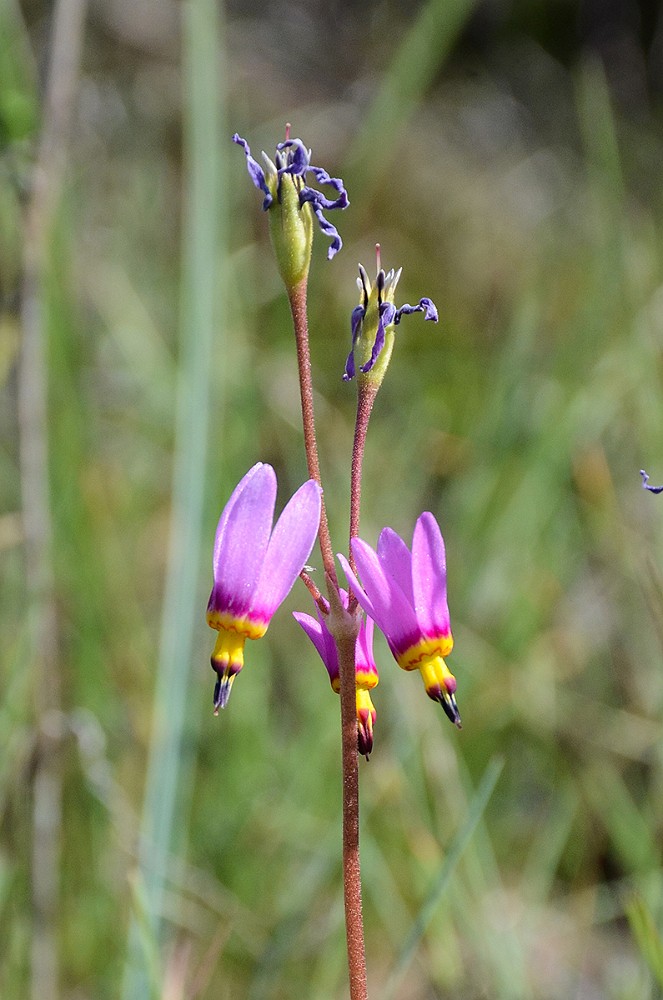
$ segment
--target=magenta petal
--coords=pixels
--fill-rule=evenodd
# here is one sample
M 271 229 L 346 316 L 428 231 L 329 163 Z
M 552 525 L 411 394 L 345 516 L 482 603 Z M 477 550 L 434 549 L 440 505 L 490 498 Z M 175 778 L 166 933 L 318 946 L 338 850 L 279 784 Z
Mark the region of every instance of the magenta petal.
M 337 557 L 341 565 L 346 577 L 351 590 L 364 610 L 371 618 L 375 618 L 375 610 L 368 596 L 352 570 L 346 558 L 341 553 L 337 553 Z
M 355 537 L 352 541 L 352 551 L 367 595 L 373 608 L 373 613 L 366 608 L 367 612 L 398 649 L 403 650 L 416 641 L 419 632 L 413 608 L 397 582 L 385 574 L 376 553 L 366 543 Z
M 321 488 L 315 480 L 309 480 L 300 487 L 286 506 L 275 526 L 266 553 L 251 608 L 252 616 L 267 622 L 288 594 L 311 552 L 319 528 L 321 504 Z
M 444 544 L 440 529 L 434 516 L 429 512 L 425 512 L 418 518 L 414 531 L 412 553 L 412 573 L 415 609 L 419 624 L 424 635 L 428 637 L 433 637 L 450 634 L 449 613 L 447 603 L 446 570 L 446 561 Z
M 270 537 L 277 488 L 275 472 L 270 465 L 258 464 L 251 469 L 238 485 L 221 516 L 217 530 L 214 555 L 214 567 L 215 585 L 213 593 L 213 606 L 220 610 L 227 610 L 240 617 L 249 609 L 264 563 Z
M 392 529 L 387 527 L 381 531 L 378 541 L 377 553 L 381 564 L 386 573 L 392 577 L 399 586 L 412 606 L 414 607 L 414 600 L 412 586 L 412 559 L 410 551 L 401 537 Z
M 331 682 L 338 679 L 339 673 L 338 656 L 333 638 L 323 623 L 304 613 L 293 612 L 293 616 L 305 632 L 313 644 L 328 672 Z
M 221 550 L 229 516 L 242 494 L 244 490 L 251 480 L 263 467 L 263 463 L 257 463 L 248 471 L 235 488 L 224 508 L 220 516 L 216 530 L 213 554 L 213 567 L 216 576 L 216 568 L 219 562 L 219 554 Z

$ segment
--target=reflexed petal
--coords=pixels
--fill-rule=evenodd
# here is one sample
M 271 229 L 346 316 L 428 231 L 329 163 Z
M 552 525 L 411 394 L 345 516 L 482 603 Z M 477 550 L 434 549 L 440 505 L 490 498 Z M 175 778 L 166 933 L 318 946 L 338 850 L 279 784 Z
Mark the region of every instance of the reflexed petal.
M 288 173 L 294 176 L 304 176 L 310 168 L 310 162 L 311 150 L 306 148 L 300 139 L 296 138 L 286 140 L 277 144 L 277 150 L 280 152 L 284 149 L 288 148 L 293 150 L 289 157 L 290 161 L 285 167 L 281 168 L 280 173 Z
M 275 472 L 271 466 L 261 464 L 253 467 L 239 484 L 229 503 L 230 511 L 222 514 L 217 532 L 218 543 L 215 547 L 214 560 L 215 587 L 213 592 L 215 609 L 232 611 L 235 616 L 240 617 L 251 607 L 253 595 L 263 567 L 270 537 L 277 488 Z
M 355 377 L 355 370 L 354 349 L 361 330 L 361 325 L 365 315 L 365 309 L 362 305 L 358 305 L 354 309 L 351 315 L 351 349 L 346 361 L 343 379 L 348 381 Z
M 395 325 L 398 325 L 403 315 L 411 314 L 419 311 L 424 312 L 424 319 L 429 321 L 438 322 L 438 313 L 435 305 L 430 298 L 422 298 L 418 304 L 414 306 L 407 304 L 404 305 L 397 310 L 394 320 Z
M 412 606 L 415 604 L 412 586 L 412 556 L 405 542 L 393 529 L 386 527 L 379 535 L 377 550 L 378 557 L 386 573 L 390 575 L 398 584 Z
M 413 609 L 399 585 L 390 577 L 386 576 L 376 553 L 366 543 L 355 537 L 352 541 L 352 551 L 367 595 L 373 608 L 373 613 L 365 606 L 365 610 L 397 648 L 406 648 L 416 640 L 419 633 L 417 622 Z M 359 592 L 358 599 L 362 602 Z
M 642 487 L 655 494 L 659 494 L 663 492 L 663 486 L 654 486 L 648 485 L 649 477 L 645 470 L 640 470 L 640 474 L 642 478 Z
M 235 488 L 225 507 L 220 516 L 216 531 L 213 553 L 213 567 L 217 566 L 219 559 L 219 553 L 221 549 L 228 519 L 232 510 L 251 479 L 262 467 L 263 463 L 257 463 L 245 475 Z
M 338 656 L 333 638 L 323 623 L 304 613 L 293 612 L 293 616 L 305 632 L 313 644 L 328 672 L 332 686 L 338 691 L 339 671 Z
M 342 240 L 335 226 L 328 221 L 323 214 L 323 210 L 321 206 L 312 200 L 311 204 L 315 215 L 318 221 L 320 228 L 324 234 L 332 238 L 332 242 L 328 249 L 327 257 L 330 261 L 342 247 Z
M 335 199 L 329 199 L 320 192 L 308 186 L 304 187 L 300 195 L 300 200 L 302 203 L 306 201 L 315 201 L 324 209 L 343 209 L 348 207 L 350 203 L 341 178 L 333 178 L 323 169 L 312 166 L 308 169 L 314 173 L 319 183 L 333 185 L 339 196 Z
M 232 138 L 233 142 L 241 146 L 244 150 L 246 156 L 248 172 L 255 186 L 265 194 L 263 202 L 263 210 L 267 210 L 271 205 L 273 201 L 273 196 L 266 182 L 265 174 L 262 168 L 259 164 L 252 156 L 248 142 L 235 133 Z
M 386 333 L 386 328 L 394 322 L 394 318 L 396 311 L 392 303 L 382 302 L 379 308 L 379 318 L 376 336 L 373 346 L 371 356 L 368 362 L 362 366 L 360 370 L 365 373 L 371 370 L 384 346 Z
M 429 638 L 449 634 L 450 626 L 447 600 L 445 548 L 440 529 L 432 513 L 424 512 L 417 520 L 414 531 L 412 553 L 412 579 L 415 608 L 418 622 L 424 635 Z
M 286 506 L 275 526 L 267 549 L 251 609 L 251 616 L 263 620 L 268 620 L 289 592 L 312 550 L 319 527 L 321 504 L 321 487 L 313 480 L 309 480 L 300 487 Z
M 344 555 L 338 552 L 337 557 L 341 565 L 346 577 L 351 590 L 357 598 L 361 606 L 372 619 L 377 620 L 375 610 L 368 596 L 362 587 Z

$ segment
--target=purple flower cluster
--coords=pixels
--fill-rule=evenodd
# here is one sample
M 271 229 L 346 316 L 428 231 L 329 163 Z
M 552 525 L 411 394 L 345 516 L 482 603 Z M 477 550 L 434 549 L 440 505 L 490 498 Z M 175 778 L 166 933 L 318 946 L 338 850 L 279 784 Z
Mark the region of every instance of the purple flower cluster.
M 263 636 L 272 617 L 300 574 L 313 547 L 320 520 L 321 488 L 313 479 L 301 486 L 288 503 L 276 524 L 272 528 L 277 484 L 272 466 L 258 463 L 241 479 L 219 519 L 214 548 L 214 583 L 207 609 L 207 623 L 219 633 L 211 661 L 217 680 L 214 695 L 215 712 L 226 705 L 234 679 L 242 668 L 245 641 Z M 455 698 L 456 683 L 445 662 L 453 646 L 447 602 L 445 548 L 437 520 L 427 511 L 416 521 L 411 550 L 397 533 L 387 527 L 381 532 L 376 551 L 359 538 L 352 539 L 352 552 L 362 583 L 342 555 L 338 556 L 350 585 L 367 617 L 361 625 L 356 645 L 358 748 L 367 757 L 372 748 L 375 711 L 368 692 L 379 683 L 373 653 L 373 622 L 381 629 L 399 666 L 406 671 L 419 670 L 428 696 L 440 703 L 450 720 L 460 727 L 460 717 Z M 326 623 L 326 615 L 318 608 L 317 619 L 298 612 L 294 616 L 311 640 L 327 669 L 333 690 L 339 691 L 339 668 L 337 650 Z M 341 598 L 347 608 L 348 593 L 341 591 Z

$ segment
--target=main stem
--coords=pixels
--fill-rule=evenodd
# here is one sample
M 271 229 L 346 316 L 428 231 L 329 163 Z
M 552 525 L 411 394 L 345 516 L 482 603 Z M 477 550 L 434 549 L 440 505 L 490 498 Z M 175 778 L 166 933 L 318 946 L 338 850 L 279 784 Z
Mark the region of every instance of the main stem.
M 333 630 L 339 658 L 342 744 L 343 804 L 343 864 L 346 935 L 351 1000 L 368 1000 L 362 905 L 359 836 L 359 790 L 357 738 L 355 646 L 357 632 L 355 627 Z
M 359 846 L 359 791 L 357 749 L 355 654 L 357 627 L 356 618 L 348 614 L 341 606 L 325 503 L 323 494 L 319 535 L 320 547 L 329 589 L 331 611 L 329 623 L 336 642 L 339 656 L 342 744 L 342 771 L 343 787 L 342 804 L 343 876 L 347 950 L 351 1000 L 368 1000 L 361 892 L 361 880 Z M 296 338 L 304 439 L 309 475 L 321 484 L 320 468 L 315 430 L 313 394 L 308 334 L 307 307 L 307 285 L 305 279 L 288 292 Z

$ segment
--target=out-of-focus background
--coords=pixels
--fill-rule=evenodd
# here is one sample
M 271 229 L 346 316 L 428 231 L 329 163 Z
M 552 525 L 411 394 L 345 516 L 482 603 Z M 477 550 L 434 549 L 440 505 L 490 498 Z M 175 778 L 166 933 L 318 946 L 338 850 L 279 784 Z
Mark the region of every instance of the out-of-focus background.
M 385 523 L 409 537 L 421 510 L 435 511 L 446 537 L 461 733 L 426 696 L 418 678 L 398 671 L 381 639 L 374 755 L 361 765 L 363 871 L 369 981 L 372 997 L 540 1000 L 655 998 L 663 986 L 661 843 L 663 828 L 663 499 L 641 490 L 639 469 L 663 482 L 663 15 L 657 3 L 631 0 L 466 0 L 240 3 L 158 0 L 4 0 L 0 10 L 0 346 L 1 411 L 0 996 L 13 1000 L 342 998 L 346 992 L 340 861 L 338 701 L 314 652 L 288 613 L 309 603 L 299 583 L 262 642 L 251 644 L 227 710 L 212 718 L 211 633 L 204 622 L 215 520 L 238 478 L 259 459 L 275 465 L 284 499 L 306 478 L 288 310 L 269 248 L 267 222 L 231 133 L 271 153 L 289 121 L 330 174 L 344 177 L 352 206 L 335 217 L 345 248 L 330 264 L 317 235 L 310 278 L 310 323 L 323 475 L 335 546 L 345 547 L 355 389 L 341 380 L 359 260 L 372 272 L 376 240 L 386 268 L 403 266 L 398 302 L 430 296 L 440 308 L 438 327 L 414 315 L 400 326 L 390 372 L 376 404 L 366 455 L 362 535 L 372 544 Z

